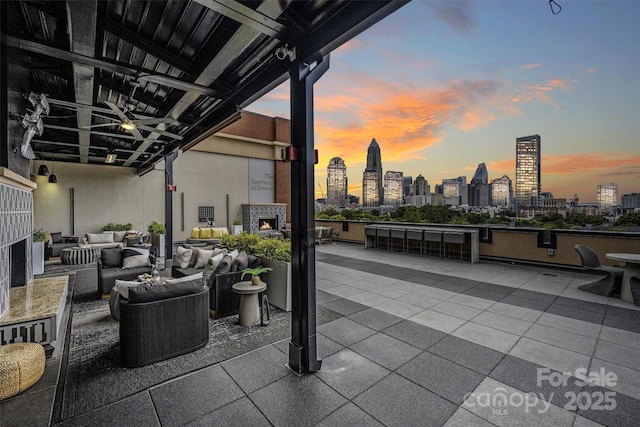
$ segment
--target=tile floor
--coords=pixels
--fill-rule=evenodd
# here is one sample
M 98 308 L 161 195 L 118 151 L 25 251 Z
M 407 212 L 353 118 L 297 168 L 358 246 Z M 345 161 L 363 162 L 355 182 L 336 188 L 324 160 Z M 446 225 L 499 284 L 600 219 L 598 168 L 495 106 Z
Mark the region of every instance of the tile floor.
M 152 425 L 361 426 L 476 426 L 551 425 L 555 426 L 640 425 L 640 310 L 631 304 L 582 292 L 576 288 L 594 278 L 577 270 L 552 269 L 483 262 L 476 264 L 364 248 L 360 245 L 338 244 L 317 246 L 317 302 L 345 316 L 318 328 L 318 352 L 323 361 L 321 371 L 298 378 L 286 369 L 288 339 L 165 383 L 63 424 L 83 426 Z M 586 383 L 585 376 L 597 382 Z

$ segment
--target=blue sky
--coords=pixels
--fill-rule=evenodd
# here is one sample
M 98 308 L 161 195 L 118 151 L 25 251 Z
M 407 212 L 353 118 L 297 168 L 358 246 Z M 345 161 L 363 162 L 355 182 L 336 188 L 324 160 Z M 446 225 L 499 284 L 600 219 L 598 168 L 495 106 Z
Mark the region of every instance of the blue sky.
M 332 53 L 330 69 L 315 85 L 315 142 L 321 157 L 316 169 L 316 194 L 320 198 L 319 185 L 326 187 L 326 168 L 331 157 L 342 157 L 347 165 L 350 193 L 362 197 L 361 184 L 368 144 L 375 137 L 381 148 L 383 169 L 399 171 L 411 176 L 423 175 L 432 187 L 444 179 L 465 175 L 470 180 L 478 163 L 486 162 L 490 180 L 506 174 L 515 181 L 515 138 L 538 133 L 542 142 L 542 190 L 567 199 L 577 194 L 583 202 L 594 201 L 598 183 L 615 182 L 620 195 L 640 191 L 640 7 L 640 1 L 558 1 L 563 12 L 553 16 L 546 0 L 511 1 L 413 1 Z M 285 83 L 245 109 L 256 113 L 289 118 L 289 83 Z

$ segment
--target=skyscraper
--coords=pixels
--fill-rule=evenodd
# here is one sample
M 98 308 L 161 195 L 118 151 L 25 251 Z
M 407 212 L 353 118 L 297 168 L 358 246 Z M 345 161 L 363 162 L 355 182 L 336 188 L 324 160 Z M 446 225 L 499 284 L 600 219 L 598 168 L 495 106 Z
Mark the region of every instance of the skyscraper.
M 413 186 L 413 178 L 410 176 L 403 176 L 403 198 L 406 202 L 407 198 L 413 196 L 414 191 Z
M 327 186 L 326 205 L 331 206 L 342 207 L 346 206 L 347 186 L 348 182 L 344 160 L 339 157 L 335 157 L 331 159 L 327 168 Z
M 387 171 L 384 176 L 384 204 L 389 205 L 398 206 L 403 203 L 403 176 L 402 172 L 391 171 Z
M 597 189 L 596 199 L 599 209 L 608 209 L 617 206 L 618 190 L 618 186 L 614 183 L 605 183 L 597 185 Z
M 421 174 L 416 177 L 416 178 L 413 185 L 414 189 L 414 195 L 419 196 L 424 196 L 429 194 L 429 186 L 427 181 Z
M 540 163 L 541 155 L 541 137 L 538 135 L 522 137 L 516 138 L 516 193 L 515 197 L 519 207 L 532 206 L 538 206 L 538 202 L 541 190 L 541 167 Z
M 367 158 L 367 163 L 366 168 L 363 174 L 363 206 L 378 206 L 384 202 L 382 180 L 383 179 L 380 148 L 375 138 L 372 140 L 368 149 Z
M 480 163 L 470 183 L 468 192 L 469 198 L 469 206 L 491 206 L 491 186 L 488 182 L 488 174 L 485 163 Z
M 467 190 L 467 182 L 465 176 L 455 178 L 442 180 L 443 194 L 444 204 L 454 206 L 468 204 Z
M 497 206 L 511 207 L 513 195 L 512 184 L 512 180 L 506 175 L 504 175 L 500 178 L 494 179 L 491 184 L 492 196 L 492 205 Z

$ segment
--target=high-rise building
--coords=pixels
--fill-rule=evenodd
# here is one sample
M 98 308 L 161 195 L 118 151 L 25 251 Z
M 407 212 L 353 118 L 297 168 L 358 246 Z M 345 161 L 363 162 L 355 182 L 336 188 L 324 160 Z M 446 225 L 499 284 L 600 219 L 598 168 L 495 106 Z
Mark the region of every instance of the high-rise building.
M 637 211 L 640 210 L 640 193 L 631 193 L 622 195 L 621 200 L 621 206 L 624 213 Z
M 447 179 L 443 179 L 442 183 L 444 204 L 453 206 L 464 205 L 468 204 L 468 197 L 466 177 L 462 176 L 457 178 Z
M 516 182 L 515 195 L 516 201 L 519 207 L 532 206 L 538 206 L 538 202 L 541 190 L 541 137 L 538 135 L 522 137 L 516 138 Z
M 383 192 L 383 176 L 380 147 L 374 137 L 372 140 L 368 149 L 367 158 L 367 163 L 366 168 L 363 174 L 363 206 L 378 206 L 384 201 Z
M 403 204 L 403 176 L 402 172 L 392 171 L 387 171 L 384 175 L 384 204 L 389 205 L 398 206 Z
M 597 190 L 596 199 L 599 209 L 609 209 L 613 207 L 617 206 L 618 194 L 618 186 L 614 183 L 605 183 L 597 185 Z
M 488 174 L 485 163 L 480 163 L 469 185 L 468 193 L 470 206 L 491 206 L 491 184 L 488 183 Z
M 427 180 L 421 175 L 418 175 L 414 181 L 413 185 L 414 191 L 414 195 L 419 196 L 421 196 L 428 195 L 430 190 Z
M 407 198 L 412 196 L 414 192 L 413 184 L 413 180 L 411 176 L 403 176 L 403 198 L 406 203 Z
M 492 205 L 497 206 L 511 207 L 513 195 L 512 182 L 510 178 L 506 175 L 504 175 L 500 178 L 494 179 L 491 184 L 492 198 Z
M 327 184 L 326 205 L 330 206 L 343 207 L 346 205 L 347 188 L 348 184 L 347 171 L 346 166 L 343 159 L 339 157 L 335 157 L 331 159 L 327 168 Z

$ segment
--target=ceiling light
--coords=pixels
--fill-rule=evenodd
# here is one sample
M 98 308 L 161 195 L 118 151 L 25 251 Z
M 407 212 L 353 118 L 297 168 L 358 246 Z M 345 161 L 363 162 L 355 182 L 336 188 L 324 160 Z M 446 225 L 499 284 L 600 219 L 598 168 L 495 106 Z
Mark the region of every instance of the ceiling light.
M 121 125 L 122 128 L 126 130 L 132 130 L 136 128 L 136 126 L 132 123 L 126 122 L 122 122 Z
M 43 164 L 39 166 L 38 172 L 38 176 L 47 176 L 49 175 L 49 171 L 47 166 L 43 163 Z
M 48 182 L 51 183 L 57 183 L 57 178 L 55 174 L 54 173 L 50 173 L 52 174 L 49 176 Z
M 107 153 L 105 160 L 105 163 L 111 164 L 115 162 L 117 158 L 117 154 L 111 150 L 110 149 Z

